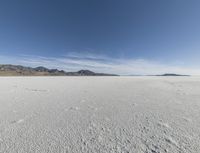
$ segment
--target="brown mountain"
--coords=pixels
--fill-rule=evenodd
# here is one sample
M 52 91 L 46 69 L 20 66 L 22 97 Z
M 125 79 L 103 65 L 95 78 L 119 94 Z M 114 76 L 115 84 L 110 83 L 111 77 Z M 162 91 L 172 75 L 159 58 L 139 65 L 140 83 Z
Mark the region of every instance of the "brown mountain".
M 20 65 L 0 65 L 0 76 L 118 76 L 113 74 L 97 73 L 93 72 L 89 70 L 82 70 L 75 72 L 66 72 L 62 70 L 54 69 L 49 69 L 41 66 L 39 67 L 34 68 L 22 66 Z

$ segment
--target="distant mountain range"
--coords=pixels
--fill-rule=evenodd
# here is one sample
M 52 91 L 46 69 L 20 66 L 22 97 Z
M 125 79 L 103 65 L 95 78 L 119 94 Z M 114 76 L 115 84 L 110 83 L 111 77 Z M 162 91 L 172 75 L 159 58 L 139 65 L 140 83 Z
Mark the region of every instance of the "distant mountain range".
M 166 74 L 153 75 L 125 75 L 128 76 L 191 76 L 189 75 L 184 75 L 180 74 L 168 73 L 164 73 Z
M 157 75 L 155 76 L 191 76 L 189 75 L 185 75 L 177 74 L 169 73 L 165 73 L 167 74 Z
M 115 74 L 100 73 L 96 73 L 89 70 L 82 70 L 75 72 L 67 72 L 63 70 L 53 69 L 49 69 L 45 67 L 40 66 L 35 68 L 18 65 L 4 64 L 0 64 L 0 76 L 119 76 Z M 127 75 L 130 76 L 188 76 L 190 75 L 185 75 L 169 73 L 165 73 L 167 74 L 155 75 Z
M 30 67 L 27 67 L 19 65 L 0 65 L 0 76 L 118 76 L 114 74 L 98 73 L 96 73 L 89 70 L 82 70 L 75 72 L 66 72 L 62 70 L 54 69 L 49 69 L 41 66 L 39 67 L 34 68 Z

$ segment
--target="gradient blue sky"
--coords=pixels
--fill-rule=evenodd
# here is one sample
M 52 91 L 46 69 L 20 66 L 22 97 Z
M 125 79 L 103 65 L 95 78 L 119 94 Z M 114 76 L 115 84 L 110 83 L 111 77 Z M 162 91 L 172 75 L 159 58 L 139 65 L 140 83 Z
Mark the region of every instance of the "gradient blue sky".
M 99 72 L 109 72 L 121 74 L 145 74 L 176 73 L 200 74 L 200 1 L 196 0 L 100 0 L 0 0 L 0 63 L 4 63 L 18 64 L 30 66 L 37 66 L 42 65 L 51 68 L 59 68 L 68 71 L 73 71 L 81 69 L 89 69 Z

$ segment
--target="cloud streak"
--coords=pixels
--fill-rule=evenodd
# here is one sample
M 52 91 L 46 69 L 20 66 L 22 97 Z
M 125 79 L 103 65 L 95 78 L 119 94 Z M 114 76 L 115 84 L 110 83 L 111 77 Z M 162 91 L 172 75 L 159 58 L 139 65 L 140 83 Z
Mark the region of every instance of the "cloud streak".
M 106 56 L 100 55 L 95 55 L 87 53 L 85 54 L 72 53 L 68 53 L 67 55 L 60 57 L 49 57 L 35 56 L 23 55 L 18 57 L 14 57 L 0 56 L 1 63 L 6 64 L 17 64 L 27 66 L 35 67 L 40 66 L 44 66 L 49 68 L 53 68 L 62 69 L 66 71 L 76 71 L 82 69 L 88 69 L 97 72 L 111 73 L 123 75 L 135 75 L 133 74 L 148 75 L 156 74 L 171 73 L 185 74 L 196 75 L 200 75 L 200 69 L 198 69 L 190 67 L 186 67 L 174 65 L 166 65 L 155 61 L 151 61 L 143 59 L 123 59 L 111 58 Z

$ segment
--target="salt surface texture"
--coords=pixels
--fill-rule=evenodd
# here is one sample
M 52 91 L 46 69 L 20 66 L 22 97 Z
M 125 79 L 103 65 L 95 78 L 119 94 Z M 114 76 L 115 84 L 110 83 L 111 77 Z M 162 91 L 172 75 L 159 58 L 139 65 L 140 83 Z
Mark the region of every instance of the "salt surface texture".
M 200 153 L 200 78 L 196 77 L 0 77 L 0 153 L 68 153 L 77 153 L 81 152 L 96 153 L 168 153 Z

